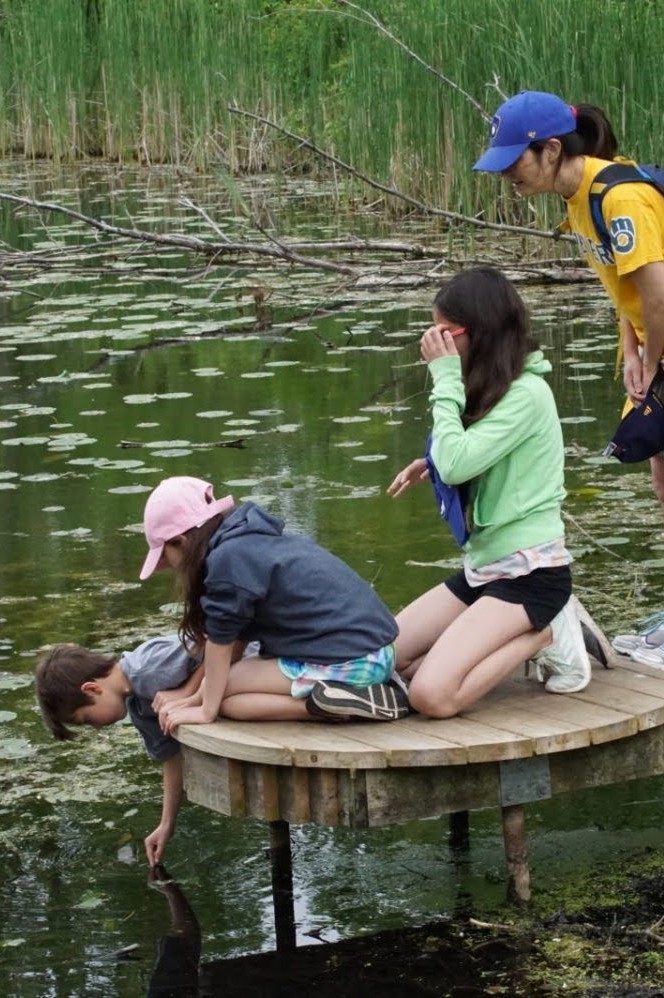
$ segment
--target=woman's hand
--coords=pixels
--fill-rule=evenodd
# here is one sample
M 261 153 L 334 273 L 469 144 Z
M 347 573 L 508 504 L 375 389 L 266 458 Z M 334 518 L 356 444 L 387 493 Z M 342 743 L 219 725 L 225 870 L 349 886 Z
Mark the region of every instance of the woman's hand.
M 623 378 L 625 390 L 631 401 L 637 407 L 644 399 L 649 383 L 644 376 L 643 364 L 641 359 L 638 354 L 624 357 Z
M 425 458 L 418 458 L 413 461 L 401 471 L 387 488 L 387 493 L 395 498 L 401 495 L 412 485 L 425 480 L 430 476 L 427 467 Z
M 423 335 L 420 342 L 420 350 L 422 359 L 427 363 L 439 358 L 449 356 L 458 356 L 458 352 L 454 342 L 454 338 L 448 329 L 441 325 L 433 325 Z

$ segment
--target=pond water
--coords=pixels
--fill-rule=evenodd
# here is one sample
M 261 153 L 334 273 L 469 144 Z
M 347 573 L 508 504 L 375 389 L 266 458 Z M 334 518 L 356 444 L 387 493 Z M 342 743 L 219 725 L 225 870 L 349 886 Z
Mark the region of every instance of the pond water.
M 144 995 L 169 915 L 167 900 L 147 884 L 142 838 L 158 821 L 161 782 L 130 724 L 61 744 L 46 737 L 34 701 L 32 673 L 40 645 L 69 640 L 115 652 L 175 627 L 172 580 L 165 572 L 140 585 L 137 575 L 145 552 L 140 520 L 146 494 L 164 475 L 188 473 L 213 481 L 219 493 L 258 501 L 344 558 L 397 609 L 458 565 L 457 549 L 437 518 L 428 488 L 393 502 L 384 491 L 396 471 L 420 452 L 427 427 L 427 385 L 417 346 L 436 286 L 398 288 L 394 262 L 375 260 L 384 283 L 347 290 L 338 275 L 242 262 L 217 267 L 174 252 L 148 257 L 125 245 L 93 261 L 68 258 L 71 247 L 93 247 L 96 235 L 62 216 L 43 217 L 2 203 L 0 221 L 5 247 L 38 252 L 41 266 L 7 260 L 0 289 L 0 534 L 3 551 L 0 568 L 0 993 L 19 996 Z M 577 593 L 610 635 L 661 605 L 664 552 L 661 518 L 644 465 L 626 469 L 599 456 L 618 418 L 622 391 L 613 378 L 616 334 L 609 306 L 595 283 L 523 287 L 535 331 L 555 366 L 552 378 L 567 445 L 569 547 L 574 552 Z M 504 892 L 502 844 L 495 813 L 472 816 L 473 849 L 463 866 L 448 865 L 445 819 L 363 833 L 307 827 L 294 829 L 294 872 L 299 941 L 325 941 L 452 916 L 461 901 L 478 909 L 498 903 Z M 218 178 L 91 167 L 70 171 L 0 164 L 0 190 L 58 202 L 126 226 L 211 235 L 203 216 L 177 201 L 182 190 L 206 209 L 232 238 L 255 239 L 254 220 L 281 237 L 387 234 L 370 213 L 334 214 L 334 191 L 305 181 L 248 180 L 229 191 Z M 200 921 L 204 961 L 270 949 L 274 940 L 265 826 L 226 819 L 186 803 L 166 860 Z M 572 874 L 590 861 L 655 841 L 664 815 L 658 780 L 531 807 L 531 852 L 536 879 Z M 388 235 L 449 245 L 434 226 L 404 221 Z M 476 255 L 502 252 L 478 241 Z M 115 955 L 126 946 L 137 946 L 129 961 Z

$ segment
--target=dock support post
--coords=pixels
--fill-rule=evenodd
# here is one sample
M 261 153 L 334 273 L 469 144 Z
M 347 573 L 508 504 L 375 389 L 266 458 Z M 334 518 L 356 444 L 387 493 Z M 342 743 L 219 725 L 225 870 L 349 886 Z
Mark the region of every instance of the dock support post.
M 270 858 L 277 951 L 291 951 L 296 949 L 296 934 L 293 895 L 292 860 L 289 823 L 284 820 L 274 820 L 269 822 L 270 844 Z
M 502 806 L 502 819 L 504 846 L 508 872 L 508 895 L 520 901 L 528 901 L 531 895 L 530 886 L 530 878 L 527 854 L 527 838 L 525 822 L 525 814 L 523 806 L 517 805 Z
M 454 852 L 467 852 L 470 844 L 469 835 L 469 811 L 450 812 L 449 819 L 449 839 L 448 837 L 449 848 Z

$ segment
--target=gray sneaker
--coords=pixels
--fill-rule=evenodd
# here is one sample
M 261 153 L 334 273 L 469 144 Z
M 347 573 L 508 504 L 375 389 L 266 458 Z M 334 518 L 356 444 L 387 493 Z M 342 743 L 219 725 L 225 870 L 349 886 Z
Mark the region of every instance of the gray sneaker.
M 658 669 L 664 669 L 664 637 L 662 646 L 654 648 L 642 646 L 634 650 L 630 656 L 631 660 L 641 664 L 645 664 Z
M 621 654 L 631 655 L 634 651 L 642 649 L 647 651 L 659 648 L 664 642 L 664 613 L 659 612 L 639 622 L 634 633 L 616 635 L 612 640 L 612 647 Z
M 591 678 L 591 664 L 586 650 L 581 625 L 571 599 L 551 622 L 553 637 L 553 643 L 536 654 L 533 660 L 537 670 L 538 680 L 545 682 L 545 691 L 559 694 L 579 692 L 587 686 Z
M 391 721 L 406 717 L 410 711 L 406 684 L 396 672 L 386 683 L 377 683 L 364 687 L 350 685 L 335 681 L 320 681 L 315 684 L 306 701 L 307 712 L 321 719 L 357 718 L 378 721 Z

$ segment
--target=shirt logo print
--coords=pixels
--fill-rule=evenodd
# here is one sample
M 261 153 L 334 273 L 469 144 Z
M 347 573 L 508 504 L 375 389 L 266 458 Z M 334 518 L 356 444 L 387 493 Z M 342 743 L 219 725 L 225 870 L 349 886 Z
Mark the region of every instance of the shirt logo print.
M 610 234 L 612 248 L 614 253 L 625 254 L 631 252 L 634 248 L 636 240 L 636 235 L 632 219 L 628 216 L 623 216 L 612 219 L 611 223 Z

